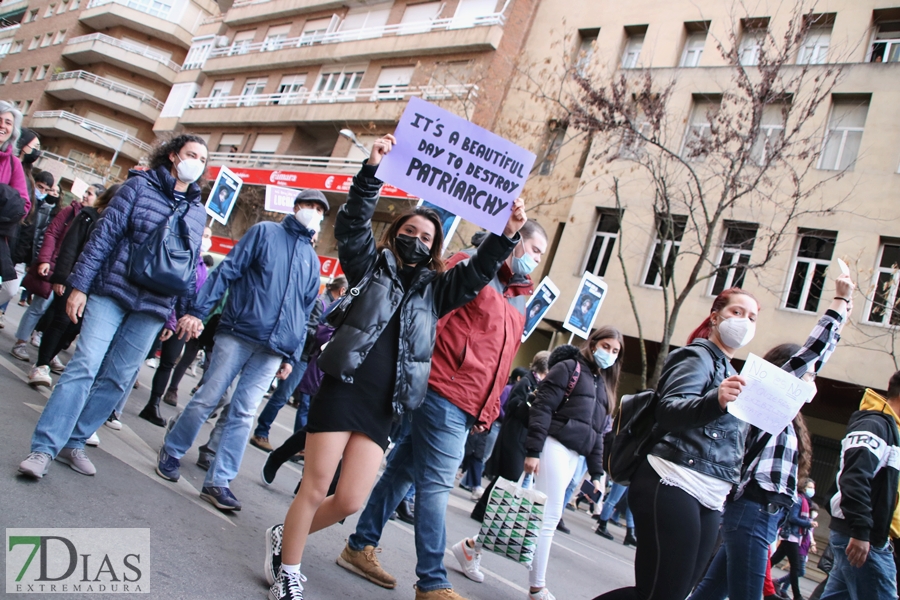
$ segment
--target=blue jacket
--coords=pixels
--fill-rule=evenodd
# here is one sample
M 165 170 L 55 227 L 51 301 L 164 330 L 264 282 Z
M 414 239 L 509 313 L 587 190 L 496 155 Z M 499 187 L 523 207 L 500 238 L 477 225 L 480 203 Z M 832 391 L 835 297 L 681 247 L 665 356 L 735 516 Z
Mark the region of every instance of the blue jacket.
M 303 226 L 292 216 L 288 216 L 281 223 L 261 222 L 251 227 L 219 266 L 214 270 L 198 293 L 195 303 L 188 312 L 201 319 L 205 318 L 228 289 L 229 295 L 217 331 L 227 332 L 247 341 L 265 346 L 275 353 L 287 358 L 295 368 L 300 362 L 306 336 L 308 319 L 317 297 L 320 283 L 318 258 L 311 244 L 313 231 Z
M 129 260 L 133 245 L 140 245 L 170 217 L 175 206 L 173 191 L 176 181 L 167 169 L 160 167 L 154 170 L 142 171 L 132 170 L 94 228 L 67 281 L 70 286 L 87 294 L 95 294 L 112 297 L 128 311 L 154 314 L 165 320 L 175 308 L 178 314 L 182 314 L 194 295 L 196 271 L 192 276 L 191 296 L 180 298 L 179 307 L 175 306 L 177 297 L 158 294 L 132 283 L 127 277 Z M 191 233 L 191 242 L 194 247 L 199 248 L 205 223 L 205 210 L 200 202 L 200 187 L 192 183 L 185 192 L 189 205 L 185 218 Z

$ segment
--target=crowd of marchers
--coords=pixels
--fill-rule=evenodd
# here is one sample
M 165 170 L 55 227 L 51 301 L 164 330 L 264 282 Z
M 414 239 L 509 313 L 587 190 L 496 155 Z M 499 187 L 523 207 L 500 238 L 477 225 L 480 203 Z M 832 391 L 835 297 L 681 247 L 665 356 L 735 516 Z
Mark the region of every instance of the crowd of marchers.
M 531 274 L 548 248 L 547 235 L 516 200 L 502 234 L 477 235 L 471 248 L 443 258 L 444 236 L 440 215 L 422 206 L 400 214 L 376 240 L 372 225 L 381 186 L 377 167 L 397 141 L 389 134 L 376 141 L 333 221 L 343 276 L 331 281 L 322 295 L 314 242 L 330 203 L 314 189 L 297 194 L 292 217 L 253 225 L 217 267 L 209 259 L 210 235 L 200 194 L 209 150 L 201 137 L 184 133 L 155 146 L 144 169 L 134 169 L 120 185 L 92 187 L 63 209 L 53 175 L 32 170 L 41 145 L 12 104 L 0 104 L 0 310 L 24 287 L 22 303 L 27 306 L 10 353 L 31 362 L 29 342 L 40 347 L 28 383 L 53 388 L 18 470 L 24 477 L 44 478 L 55 460 L 86 476 L 97 472 L 86 450 L 102 426 L 120 430 L 122 411 L 146 358 L 159 355 L 149 401 L 139 416 L 165 429 L 155 473 L 173 482 L 208 418 L 219 417 L 208 440 L 199 446 L 199 464 L 207 470 L 200 496 L 224 512 L 244 508 L 231 489 L 248 443 L 270 452 L 260 477 L 268 486 L 286 460 L 303 460 L 303 476 L 283 523 L 265 530 L 264 568 L 271 600 L 317 597 L 314 571 L 300 572 L 309 535 L 362 511 L 337 564 L 385 589 L 397 584 L 376 556 L 385 524 L 396 514 L 415 525 L 416 600 L 458 600 L 444 564 L 447 502 L 461 466 L 477 503 L 471 517 L 481 522 L 501 483 L 531 481 L 544 500 L 527 581 L 531 600 L 553 600 L 546 577 L 552 542 L 573 493 L 607 492 L 596 505 L 597 535 L 612 538 L 606 527 L 618 502 L 627 500 L 628 544 L 635 545 L 635 585 L 596 596 L 604 600 L 758 600 L 788 593 L 801 600 L 798 580 L 814 543 L 816 483 L 809 478 L 813 449 L 801 414 L 775 436 L 750 425 L 727 411 L 748 383 L 731 365 L 736 351 L 750 342 L 764 313 L 752 293 L 735 287 L 721 292 L 686 344 L 668 355 L 651 404 L 653 424 L 641 444 L 627 482 L 608 480 L 610 449 L 621 434 L 619 384 L 625 339 L 614 326 L 600 326 L 579 346 L 564 345 L 536 356 L 529 367 L 509 377 L 525 325 L 525 304 L 534 290 Z M 868 390 L 849 422 L 835 481 L 826 482 L 832 568 L 816 594 L 824 599 L 897 599 L 895 542 L 900 536 L 898 501 L 900 371 L 890 378 L 885 397 Z M 837 347 L 852 306 L 855 284 L 844 274 L 833 282 L 835 297 L 810 334 L 769 349 L 765 360 L 810 383 Z M 466 577 L 483 582 L 484 532 L 452 544 L 452 553 Z M 294 435 L 277 449 L 267 441 L 275 415 L 293 397 L 298 406 Z M 162 405 L 178 406 L 180 379 L 204 355 L 202 380 L 181 411 L 165 420 Z M 791 574 L 772 583 L 770 566 L 787 557 Z M 274 379 L 280 383 L 253 427 L 254 418 Z M 77 338 L 77 347 L 65 366 L 58 357 Z M 482 469 L 489 458 L 490 482 L 482 489 Z

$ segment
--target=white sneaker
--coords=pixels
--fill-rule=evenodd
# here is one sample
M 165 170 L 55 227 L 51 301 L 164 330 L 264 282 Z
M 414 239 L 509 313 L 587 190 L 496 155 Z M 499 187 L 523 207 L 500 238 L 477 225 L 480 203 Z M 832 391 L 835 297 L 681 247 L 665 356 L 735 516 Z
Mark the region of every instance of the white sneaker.
M 1 311 L 0 312 L 0 329 L 6 328 L 5 327 L 5 313 Z
M 10 351 L 10 354 L 15 358 L 26 362 L 30 362 L 30 356 L 27 350 L 27 344 L 23 342 L 19 343 L 16 343 Z
M 30 341 L 31 345 L 38 348 L 40 347 L 42 336 L 41 332 L 36 331 L 32 333 Z
M 481 486 L 477 486 L 472 492 L 470 497 L 472 501 L 479 501 L 484 492 L 484 488 Z
M 467 544 L 468 538 L 465 538 L 451 548 L 452 553 L 457 559 L 463 572 L 467 578 L 480 583 L 484 581 L 484 574 L 480 569 L 481 552 L 469 547 Z
M 529 592 L 527 598 L 530 600 L 556 600 L 555 596 L 553 596 L 545 586 L 544 588 L 537 592 Z
M 87 439 L 85 443 L 86 445 L 96 447 L 100 445 L 100 438 L 98 437 L 96 432 L 95 432 Z
M 154 369 L 158 368 L 159 364 L 159 358 L 154 357 L 152 358 L 145 360 L 145 364 L 149 367 Z
M 110 416 L 104 424 L 104 425 L 113 430 L 118 431 L 122 429 L 122 423 L 116 417 L 114 412 Z
M 58 356 L 54 356 L 49 363 L 49 367 L 50 371 L 57 374 L 62 374 L 65 370 L 65 365 L 59 360 Z
M 31 369 L 31 371 L 29 375 L 28 384 L 34 387 L 50 387 L 52 383 L 52 379 L 50 375 L 50 366 L 36 366 Z

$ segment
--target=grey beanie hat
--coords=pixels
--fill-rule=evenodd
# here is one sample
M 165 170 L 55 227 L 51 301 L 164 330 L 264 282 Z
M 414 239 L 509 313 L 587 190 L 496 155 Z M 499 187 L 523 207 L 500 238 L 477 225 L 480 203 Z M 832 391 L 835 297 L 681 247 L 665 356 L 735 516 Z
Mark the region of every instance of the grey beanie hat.
M 312 202 L 320 204 L 326 213 L 331 209 L 325 196 L 320 190 L 308 189 L 307 190 L 301 191 L 294 200 L 294 206 L 302 202 Z

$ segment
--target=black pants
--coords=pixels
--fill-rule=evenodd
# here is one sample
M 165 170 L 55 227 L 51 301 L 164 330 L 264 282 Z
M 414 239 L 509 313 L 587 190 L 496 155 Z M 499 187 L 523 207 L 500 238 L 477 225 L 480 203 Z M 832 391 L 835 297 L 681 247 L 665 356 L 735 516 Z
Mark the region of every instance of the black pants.
M 151 398 L 156 397 L 160 397 L 164 394 L 174 367 L 181 357 L 182 351 L 185 347 L 185 341 L 173 334 L 169 339 L 162 343 L 161 350 L 160 360 L 152 381 L 151 392 Z
M 593 600 L 685 600 L 704 573 L 714 549 L 722 513 L 706 508 L 681 488 L 661 484 L 660 478 L 646 460 L 638 470 L 628 490 L 628 499 L 635 521 L 636 535 L 639 540 L 635 558 L 635 587 L 617 589 L 597 597 Z
M 201 348 L 201 344 L 199 340 L 195 338 L 184 344 L 184 351 L 179 361 L 172 371 L 172 376 L 169 384 L 169 388 L 177 392 L 180 383 L 184 375 L 194 361 Z
M 305 450 L 306 437 L 307 433 L 305 429 L 296 432 L 292 435 L 280 446 L 271 452 L 268 462 L 278 468 L 299 452 Z
M 66 306 L 71 288 L 67 287 L 66 293 L 61 296 L 56 296 L 42 321 L 44 324 L 42 328 L 43 333 L 36 366 L 47 366 L 56 355 L 71 344 L 80 331 L 81 325 L 73 323 L 66 313 Z
M 771 565 L 774 566 L 779 563 L 786 557 L 790 565 L 790 578 L 793 595 L 794 600 L 802 600 L 802 596 L 799 585 L 800 572 L 803 566 L 802 559 L 800 556 L 798 543 L 782 540 L 771 558 Z

